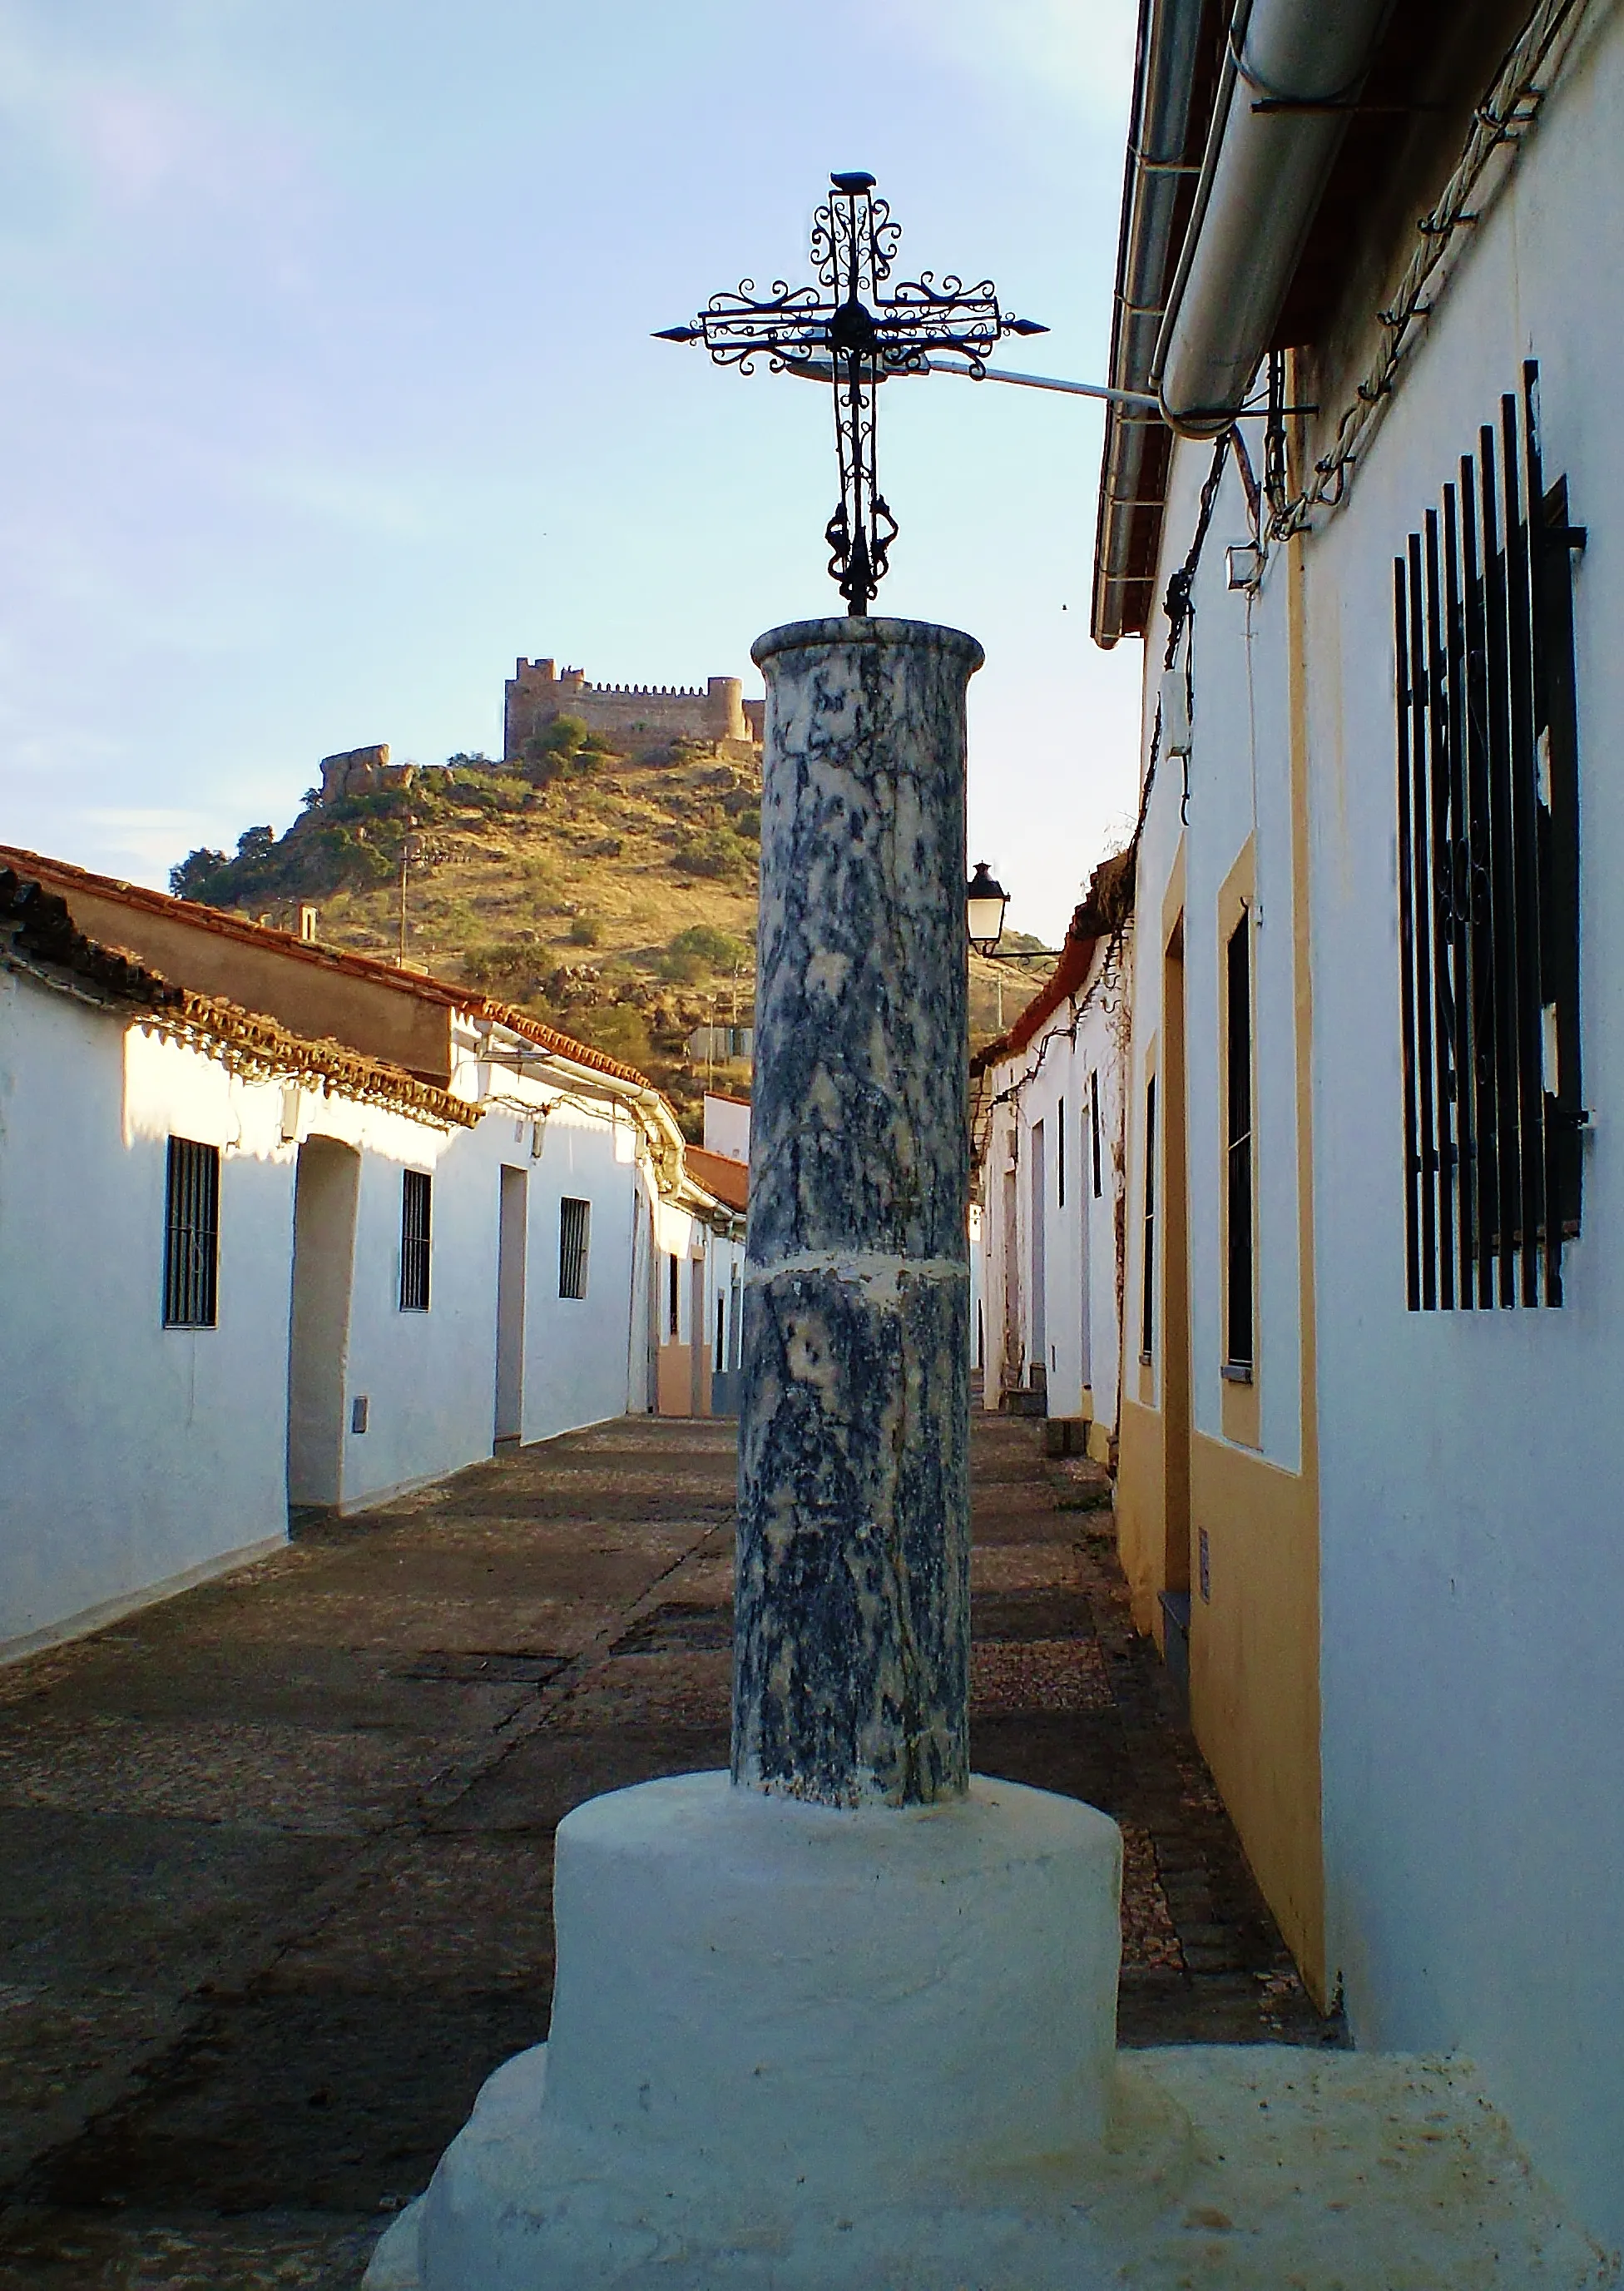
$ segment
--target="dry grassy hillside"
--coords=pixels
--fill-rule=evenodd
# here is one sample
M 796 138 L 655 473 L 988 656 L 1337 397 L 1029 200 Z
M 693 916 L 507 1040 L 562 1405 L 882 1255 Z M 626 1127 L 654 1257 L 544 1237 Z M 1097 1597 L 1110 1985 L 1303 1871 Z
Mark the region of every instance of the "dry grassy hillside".
M 283 838 L 253 827 L 241 837 L 237 856 L 194 851 L 171 878 L 183 894 L 297 928 L 300 904 L 315 903 L 320 939 L 476 985 L 642 1068 L 668 1091 L 692 1128 L 707 1079 L 747 1092 L 749 1067 L 691 1057 L 685 1046 L 697 1026 L 752 1023 L 760 824 L 760 767 L 693 742 L 633 759 L 566 736 L 559 747 L 517 768 L 461 756 L 399 784 L 324 803 L 313 797 Z M 983 1040 L 994 1030 L 998 969 L 972 963 L 972 1036 Z M 1003 1019 L 1012 1020 L 1047 966 L 1029 980 L 1003 965 Z

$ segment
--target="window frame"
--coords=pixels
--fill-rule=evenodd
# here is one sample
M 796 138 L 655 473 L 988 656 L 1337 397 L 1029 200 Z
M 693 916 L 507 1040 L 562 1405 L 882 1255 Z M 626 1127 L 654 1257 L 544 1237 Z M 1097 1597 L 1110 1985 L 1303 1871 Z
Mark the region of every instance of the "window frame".
M 558 1295 L 561 1301 L 586 1301 L 590 1277 L 591 1202 L 587 1197 L 563 1195 L 559 1198 Z
M 164 1252 L 161 1305 L 162 1324 L 165 1329 L 213 1329 L 218 1326 L 221 1170 L 221 1147 L 171 1133 L 166 1143 Z
M 1563 1302 L 1562 1248 L 1580 1232 L 1583 1108 L 1580 1033 L 1579 754 L 1572 559 L 1587 536 L 1570 522 L 1566 477 L 1545 484 L 1537 360 L 1524 361 L 1521 391 L 1500 396 L 1498 424 L 1486 422 L 1393 565 L 1406 1304 L 1410 1311 L 1557 1306 Z
M 426 1313 L 430 1309 L 432 1291 L 433 1183 L 431 1172 L 408 1168 L 402 1170 L 400 1237 L 400 1265 L 398 1302 L 400 1312 Z

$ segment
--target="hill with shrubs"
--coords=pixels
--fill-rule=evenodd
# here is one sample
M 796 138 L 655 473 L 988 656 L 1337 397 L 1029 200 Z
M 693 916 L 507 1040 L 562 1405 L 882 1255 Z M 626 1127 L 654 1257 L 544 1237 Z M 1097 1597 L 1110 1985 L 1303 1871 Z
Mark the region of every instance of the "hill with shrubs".
M 760 765 L 703 742 L 681 742 L 634 756 L 620 752 L 577 719 L 560 715 L 515 763 L 470 753 L 386 775 L 390 783 L 327 798 L 312 789 L 286 832 L 253 825 L 239 837 L 236 854 L 197 848 L 170 872 L 178 894 L 298 930 L 300 907 L 314 904 L 319 941 L 415 967 L 502 998 L 643 1070 L 671 1097 L 686 1128 L 697 1136 L 705 1082 L 748 1095 L 748 1065 L 687 1052 L 695 1028 L 752 1024 L 760 822 Z M 996 973 L 973 964 L 972 1033 L 981 1039 L 993 1032 Z M 1004 972 L 1003 1017 L 1009 1022 L 1038 981 Z

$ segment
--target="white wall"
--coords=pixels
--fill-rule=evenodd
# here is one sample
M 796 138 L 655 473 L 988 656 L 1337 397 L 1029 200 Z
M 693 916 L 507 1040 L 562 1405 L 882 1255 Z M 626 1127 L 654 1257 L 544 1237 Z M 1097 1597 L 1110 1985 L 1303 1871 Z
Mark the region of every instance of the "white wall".
M 1619 1489 L 1624 1483 L 1624 1136 L 1616 1112 L 1624 1086 L 1624 791 L 1614 753 L 1624 710 L 1624 449 L 1612 366 L 1624 326 L 1624 21 L 1602 11 L 1586 63 L 1553 97 L 1507 196 L 1482 227 L 1339 516 L 1308 556 L 1313 706 L 1317 1185 L 1323 1467 L 1324 1764 L 1331 1950 L 1362 2043 L 1460 2046 L 1476 2058 L 1542 2168 L 1610 2242 L 1624 2242 L 1624 1967 L 1620 1908 L 1624 1853 L 1624 1552 Z M 1581 1239 L 1564 1254 L 1567 1301 L 1560 1310 L 1407 1314 L 1404 1284 L 1390 564 L 1532 353 L 1540 360 L 1548 482 L 1564 472 L 1590 547 L 1575 564 L 1581 822 L 1582 1023 L 1589 1132 Z
M 1125 1342 L 1136 1391 L 1142 1327 L 1146 1083 L 1152 1062 L 1162 1069 L 1163 923 L 1169 887 L 1182 862 L 1192 1419 L 1201 1435 L 1223 1440 L 1224 1292 L 1222 1198 L 1226 1165 L 1222 1089 L 1224 952 L 1220 892 L 1252 847 L 1256 1322 L 1254 1371 L 1264 1458 L 1292 1472 L 1302 1459 L 1296 1043 L 1284 583 L 1274 577 L 1258 599 L 1226 586 L 1225 544 L 1249 537 L 1246 500 L 1232 462 L 1226 470 L 1194 591 L 1194 704 L 1187 816 L 1181 760 L 1162 754 L 1138 856 L 1130 1095 Z M 1157 594 L 1186 550 L 1212 448 L 1202 443 L 1177 449 Z M 1164 1205 L 1165 1078 L 1158 1082 L 1157 1210 Z M 1160 676 L 1149 675 L 1144 736 L 1147 753 Z M 1159 613 L 1146 650 L 1159 666 L 1168 627 Z M 1161 1314 L 1162 1216 L 1156 1218 L 1155 1311 Z M 1160 1406 L 1162 1349 L 1158 1334 L 1151 1370 Z
M 1314 1217 L 1321 1463 L 1323 1756 L 1329 1962 L 1361 2046 L 1461 2048 L 1475 2059 L 1538 2164 L 1595 2234 L 1624 2243 L 1624 1961 L 1619 1914 L 1624 1853 L 1624 1547 L 1618 1489 L 1624 1483 L 1624 1130 L 1611 1111 L 1624 1085 L 1624 785 L 1612 758 L 1624 707 L 1624 449 L 1612 370 L 1624 321 L 1624 20 L 1597 11 L 1580 61 L 1552 95 L 1507 194 L 1481 226 L 1354 478 L 1348 502 L 1304 551 L 1313 1003 Z M 1548 481 L 1564 472 L 1590 545 L 1575 569 L 1580 736 L 1583 1041 L 1589 1106 L 1582 1238 L 1564 1254 L 1567 1301 L 1559 1311 L 1406 1312 L 1391 584 L 1393 560 L 1532 354 L 1540 359 Z M 1252 607 L 1222 589 L 1223 543 L 1246 533 L 1234 473 L 1226 480 L 1197 590 L 1195 739 L 1186 839 L 1192 1264 L 1196 1422 L 1218 1435 L 1218 979 L 1213 895 L 1258 816 L 1258 1138 L 1265 1450 L 1293 1463 L 1296 1345 L 1289 915 L 1285 551 L 1277 551 Z M 1146 959 L 1178 837 L 1177 770 L 1159 785 L 1140 858 L 1141 959 L 1135 1010 L 1135 1117 L 1159 1017 L 1160 963 Z M 1186 543 L 1207 448 L 1179 449 L 1162 579 Z M 1129 1311 L 1137 1315 L 1143 1144 L 1136 1117 L 1130 1194 Z
M 629 1324 L 646 1327 L 647 1254 L 639 1251 L 634 1295 L 633 1234 L 642 1199 L 638 1182 L 637 1131 L 623 1117 L 615 1123 L 566 1105 L 548 1115 L 541 1159 L 531 1165 L 524 1440 L 539 1439 L 648 1404 L 639 1366 L 628 1342 Z M 567 1195 L 591 1202 L 591 1236 L 586 1298 L 582 1301 L 559 1297 L 560 1202 Z
M 0 1445 L 5 1480 L 0 1511 L 0 1646 L 57 1630 L 78 1618 L 285 1536 L 285 1422 L 293 1159 L 278 1137 L 279 1089 L 242 1082 L 198 1051 L 126 1030 L 123 1020 L 0 969 Z M 166 1141 L 172 1131 L 221 1148 L 218 1327 L 165 1330 L 162 1324 Z
M 493 1106 L 475 1129 L 449 1130 L 403 1111 L 233 1075 L 221 1059 L 0 970 L 0 1444 L 6 1489 L 0 1512 L 0 1646 L 54 1632 L 285 1536 L 296 1163 L 301 1142 L 324 1138 L 357 1155 L 348 1310 L 342 1276 L 306 1294 L 334 1367 L 334 1392 L 300 1386 L 302 1465 L 293 1499 L 357 1508 L 490 1455 L 494 1435 L 498 1241 L 502 1166 L 523 1170 L 527 1207 L 522 1437 L 529 1441 L 647 1405 L 647 1248 L 633 1266 L 633 1235 L 650 1176 L 635 1123 L 605 1100 L 573 1100 L 521 1080 L 518 1105 Z M 221 1148 L 218 1326 L 179 1330 L 161 1326 L 166 1147 L 171 1133 Z M 402 1172 L 410 1168 L 432 1177 L 430 1306 L 426 1313 L 400 1309 Z M 591 1205 L 586 1298 L 559 1298 L 559 1202 L 567 1194 Z M 359 1397 L 367 1401 L 366 1429 L 352 1428 Z
M 347 1358 L 342 1507 L 352 1510 L 446 1474 L 490 1453 L 494 1435 L 500 1207 L 503 1166 L 524 1172 L 527 1206 L 521 1439 L 527 1443 L 647 1404 L 631 1328 L 647 1311 L 640 1262 L 633 1297 L 633 1233 L 639 1187 L 637 1127 L 607 1102 L 577 1103 L 502 1076 L 511 1103 L 494 1105 L 476 1129 L 446 1132 L 391 1110 L 307 1096 L 301 1135 L 329 1135 L 362 1148 Z M 432 1179 L 430 1299 L 427 1313 L 400 1307 L 403 1171 L 423 1170 Z M 560 1203 L 567 1197 L 587 1201 L 590 1213 L 586 1298 L 559 1297 Z M 351 1429 L 354 1401 L 366 1398 L 366 1430 Z
M 703 1147 L 708 1150 L 748 1164 L 750 1151 L 751 1105 L 736 1098 L 707 1091 L 703 1098 Z
M 1112 1014 L 1120 989 L 1083 1006 L 1072 1035 L 1073 1007 L 1065 1004 L 1026 1049 L 988 1071 L 985 1088 L 993 1102 L 982 1164 L 983 1199 L 978 1239 L 981 1272 L 974 1290 L 982 1302 L 985 1365 L 984 1403 L 993 1408 L 1006 1385 L 1025 1385 L 1034 1357 L 1033 1129 L 1043 1127 L 1043 1359 L 1050 1417 L 1092 1416 L 1109 1428 L 1116 1419 L 1120 1348 L 1116 1297 L 1115 1209 L 1120 1174 L 1115 1146 L 1121 1122 L 1121 1057 Z M 1097 1072 L 1101 1096 L 1101 1183 L 1098 1195 L 1093 1190 L 1089 1088 Z M 1016 1177 L 1016 1244 L 1013 1266 L 1007 1263 L 1003 1186 L 1011 1168 Z M 1020 1357 L 1004 1357 L 1011 1290 Z M 1059 1198 L 1063 1154 L 1065 1199 Z

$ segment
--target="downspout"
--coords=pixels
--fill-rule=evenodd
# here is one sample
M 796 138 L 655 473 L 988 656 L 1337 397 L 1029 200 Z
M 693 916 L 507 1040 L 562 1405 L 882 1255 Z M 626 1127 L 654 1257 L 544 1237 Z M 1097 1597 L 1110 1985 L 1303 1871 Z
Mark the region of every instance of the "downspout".
M 1263 360 L 1354 107 L 1387 18 L 1393 0 L 1237 0 L 1194 211 L 1156 347 L 1151 378 L 1167 421 L 1181 436 L 1215 436 L 1238 414 Z
M 1202 0 L 1141 0 L 1135 79 L 1138 102 L 1126 163 L 1110 373 L 1111 386 L 1124 390 L 1149 390 L 1154 353 L 1162 322 L 1175 213 L 1182 185 L 1191 170 L 1184 162 Z M 1107 414 L 1096 557 L 1095 631 L 1102 644 L 1113 644 L 1122 632 L 1122 587 L 1129 576 L 1128 560 L 1148 433 L 1160 423 L 1152 410 L 1111 405 Z

